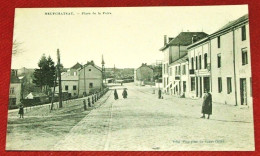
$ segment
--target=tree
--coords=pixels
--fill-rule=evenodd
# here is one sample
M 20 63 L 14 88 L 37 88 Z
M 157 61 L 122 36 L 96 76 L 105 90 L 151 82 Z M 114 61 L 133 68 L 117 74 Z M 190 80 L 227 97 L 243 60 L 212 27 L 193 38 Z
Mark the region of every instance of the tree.
M 24 51 L 22 47 L 21 48 L 22 42 L 18 42 L 15 38 L 13 41 L 12 54 L 14 55 L 20 53 Z
M 50 56 L 47 59 L 44 53 L 43 55 L 38 63 L 38 65 L 39 69 L 35 69 L 34 75 L 34 79 L 33 81 L 37 86 L 41 88 L 42 92 L 48 93 L 49 89 L 55 85 L 53 83 L 55 79 L 55 68 L 54 63 Z

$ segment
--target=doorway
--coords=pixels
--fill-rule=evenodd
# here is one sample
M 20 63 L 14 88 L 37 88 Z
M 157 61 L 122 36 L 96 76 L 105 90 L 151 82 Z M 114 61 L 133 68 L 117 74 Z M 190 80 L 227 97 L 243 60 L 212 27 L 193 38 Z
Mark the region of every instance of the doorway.
M 200 87 L 200 97 L 202 97 L 202 77 L 199 77 L 200 85 L 199 83 Z
M 240 89 L 241 101 L 241 105 L 247 105 L 247 93 L 246 82 L 246 78 L 240 78 Z

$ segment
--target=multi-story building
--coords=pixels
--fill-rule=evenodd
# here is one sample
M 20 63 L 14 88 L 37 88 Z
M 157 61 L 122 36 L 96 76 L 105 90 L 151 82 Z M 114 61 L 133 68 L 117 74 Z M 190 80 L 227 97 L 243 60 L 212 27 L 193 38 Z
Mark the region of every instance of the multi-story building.
M 68 93 L 68 95 L 69 99 L 70 97 L 73 98 L 78 96 L 78 88 L 79 83 L 78 78 L 79 78 L 78 73 L 78 69 L 82 68 L 80 67 L 82 66 L 78 63 L 75 64 L 75 65 L 70 68 L 69 68 L 67 72 L 63 72 L 61 75 L 62 92 L 63 91 Z M 56 92 L 58 92 L 58 87 L 56 87 Z
M 188 95 L 186 96 L 193 98 L 201 98 L 203 94 L 206 90 L 210 91 L 211 87 L 211 83 L 210 64 L 210 42 L 208 37 L 206 37 L 188 46 L 188 50 L 189 68 L 189 88 Z
M 178 87 L 178 94 L 182 94 L 183 93 L 179 91 L 182 87 L 187 85 L 185 84 L 188 82 L 184 82 L 184 85 L 180 83 L 182 81 L 179 77 L 174 74 L 176 73 L 171 71 L 174 70 L 179 63 L 173 63 L 176 61 L 182 58 L 187 55 L 187 47 L 196 40 L 198 40 L 207 36 L 207 34 L 203 32 L 181 32 L 179 35 L 174 38 L 169 38 L 169 41 L 167 41 L 167 37 L 165 35 L 164 38 L 164 46 L 160 49 L 164 54 L 164 59 L 162 63 L 162 71 L 163 89 L 165 93 L 174 93 L 174 89 L 176 91 Z M 179 62 L 183 65 L 186 64 L 185 61 L 181 60 L 183 61 Z M 185 66 L 185 70 L 188 69 Z M 170 71 L 169 67 L 170 68 L 172 69 Z M 179 87 L 177 84 L 179 83 Z
M 103 86 L 103 73 L 102 68 L 95 65 L 93 61 L 89 62 L 86 62 L 88 63 L 82 66 L 82 67 L 78 69 L 78 81 L 79 79 L 78 88 L 78 93 L 79 97 L 80 97 L 96 92 L 101 90 Z
M 22 85 L 21 81 L 18 77 L 17 74 L 17 70 L 12 70 L 11 73 L 10 82 L 9 97 L 9 106 L 13 105 L 17 105 L 20 104 L 21 97 Z
M 252 89 L 251 68 L 249 32 L 249 23 L 248 14 L 247 14 L 227 24 L 219 30 L 212 34 L 210 36 L 211 62 L 212 89 L 213 101 L 215 102 L 236 105 L 252 105 Z

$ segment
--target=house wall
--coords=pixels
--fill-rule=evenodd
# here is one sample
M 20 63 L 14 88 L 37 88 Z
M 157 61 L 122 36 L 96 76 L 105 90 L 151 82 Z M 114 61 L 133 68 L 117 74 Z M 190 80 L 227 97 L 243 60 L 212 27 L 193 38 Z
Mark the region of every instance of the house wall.
M 202 98 L 206 88 L 212 88 L 211 85 L 211 80 L 210 67 L 207 67 L 210 66 L 210 45 L 209 41 L 206 41 L 188 50 L 189 66 L 189 70 L 192 70 L 192 57 L 193 59 L 193 66 L 194 74 L 189 74 L 189 85 L 188 83 L 189 89 L 187 93 L 187 97 L 194 98 Z M 201 69 L 197 68 L 197 71 L 196 68 L 196 58 L 197 56 L 198 60 L 197 66 L 199 66 L 199 56 L 201 56 Z M 191 90 L 191 78 L 194 78 L 195 80 L 195 90 Z M 209 80 L 209 86 L 204 86 L 204 81 L 207 77 Z M 206 67 L 205 64 L 205 60 L 204 55 L 207 54 L 207 65 Z
M 169 57 L 170 51 L 168 47 L 167 50 L 166 48 L 163 52 L 164 54 L 164 58 L 162 64 L 162 78 L 163 88 L 163 92 L 167 93 L 165 92 L 167 92 L 167 88 L 166 87 L 168 83 L 167 82 L 167 78 L 169 82 L 169 79 L 169 74 L 168 76 L 169 68 L 168 70 L 169 66 Z
M 71 94 L 71 97 L 74 97 L 78 95 L 78 80 L 62 80 L 62 91 L 66 91 Z M 65 86 L 68 86 L 68 90 L 67 91 Z M 76 86 L 76 88 L 74 91 L 73 86 Z M 59 87 L 55 88 L 58 89 L 58 88 Z M 56 91 L 58 91 L 57 89 Z
M 94 90 L 98 91 L 101 90 L 102 84 L 102 72 L 98 69 L 95 67 L 91 65 L 87 65 L 89 66 L 85 66 L 83 69 L 79 70 L 79 88 L 78 93 L 79 91 L 79 96 L 83 96 L 83 93 L 85 90 L 88 95 L 92 89 L 93 92 Z M 93 85 L 93 88 L 90 88 L 90 83 L 94 84 Z M 84 76 L 84 69 L 85 71 L 85 79 Z M 85 80 L 85 84 L 84 86 L 84 82 Z M 92 71 L 89 71 L 90 70 Z
M 211 63 L 212 83 L 212 94 L 213 102 L 229 104 L 235 105 L 235 91 L 234 84 L 235 86 L 234 79 L 234 74 L 233 55 L 233 32 L 231 31 L 227 33 L 220 36 L 220 41 L 221 45 L 219 49 L 218 46 L 218 41 L 217 37 L 210 40 L 211 48 Z M 228 94 L 227 91 L 227 77 L 230 77 L 231 79 L 232 88 L 232 92 Z M 220 93 L 218 90 L 218 78 L 222 78 L 222 90 Z M 217 67 L 218 63 L 217 58 L 218 54 L 221 54 L 221 67 L 219 68 Z
M 149 81 L 149 82 L 153 81 L 153 70 L 150 68 L 146 66 L 143 66 L 139 68 L 136 70 L 136 77 L 138 81 Z
M 241 78 L 245 78 L 246 80 L 246 95 L 247 97 L 246 104 L 250 106 L 251 104 L 252 106 L 252 83 L 251 65 L 251 56 L 250 47 L 249 28 L 249 24 L 247 23 L 245 24 L 246 30 L 246 40 L 242 41 L 241 27 L 236 28 L 234 32 L 235 36 L 235 63 L 236 77 L 237 95 L 237 104 L 240 105 L 241 105 L 241 89 L 240 80 Z M 243 65 L 242 64 L 242 49 L 247 49 L 248 63 L 249 64 Z
M 20 103 L 21 97 L 21 83 L 10 83 L 9 98 L 9 103 L 10 105 L 11 99 L 15 99 L 14 98 L 16 99 L 16 103 L 14 104 L 18 105 Z

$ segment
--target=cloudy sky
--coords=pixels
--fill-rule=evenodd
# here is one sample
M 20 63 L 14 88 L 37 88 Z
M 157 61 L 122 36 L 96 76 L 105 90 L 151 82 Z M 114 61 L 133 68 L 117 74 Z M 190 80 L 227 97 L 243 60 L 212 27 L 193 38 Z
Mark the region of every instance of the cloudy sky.
M 183 31 L 203 31 L 209 34 L 214 32 L 225 24 L 242 16 L 248 12 L 248 5 L 234 5 L 232 6 L 207 6 L 185 7 L 151 7 L 107 8 L 45 8 L 35 9 L 20 8 L 15 10 L 15 16 L 14 39 L 22 43 L 23 52 L 12 56 L 12 68 L 19 68 L 23 67 L 32 68 L 37 68 L 37 63 L 44 52 L 46 56 L 51 56 L 56 63 L 57 61 L 57 49 L 60 48 L 61 58 L 61 63 L 67 68 L 73 66 L 76 62 L 83 63 L 92 60 L 101 67 L 101 56 L 104 55 L 104 59 L 107 67 L 113 67 L 114 65 L 119 68 L 125 68 L 129 67 L 136 68 L 143 63 L 153 63 L 163 58 L 163 54 L 159 50 L 163 45 L 163 36 L 174 37 Z M 69 13 L 73 12 L 73 15 L 45 15 L 52 12 Z

